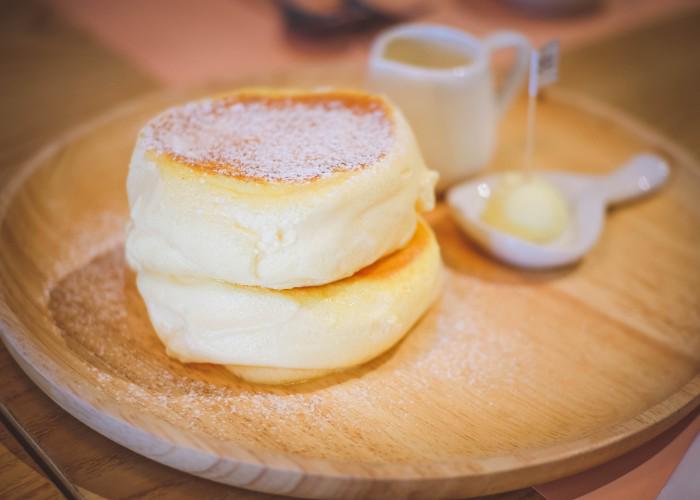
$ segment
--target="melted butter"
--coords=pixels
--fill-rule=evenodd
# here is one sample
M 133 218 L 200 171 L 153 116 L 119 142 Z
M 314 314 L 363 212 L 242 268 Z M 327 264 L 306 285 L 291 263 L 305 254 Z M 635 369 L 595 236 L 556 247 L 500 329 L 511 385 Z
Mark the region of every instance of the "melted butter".
M 486 223 L 504 232 L 523 239 L 537 243 L 545 243 L 554 240 L 561 235 L 570 223 L 569 209 L 566 200 L 556 187 L 541 177 L 513 172 L 504 175 L 501 181 L 495 187 L 480 218 Z

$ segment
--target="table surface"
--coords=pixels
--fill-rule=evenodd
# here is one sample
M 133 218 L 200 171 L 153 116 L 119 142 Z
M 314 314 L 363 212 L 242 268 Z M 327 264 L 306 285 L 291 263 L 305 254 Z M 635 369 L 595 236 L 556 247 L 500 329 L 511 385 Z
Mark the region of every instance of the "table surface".
M 163 85 L 61 17 L 50 5 L 40 0 L 4 2 L 0 7 L 0 117 L 0 184 L 4 184 L 13 167 L 26 160 L 41 146 L 66 129 L 123 100 L 157 89 Z M 587 94 L 614 105 L 653 126 L 682 145 L 695 156 L 700 156 L 700 91 L 700 69 L 695 48 L 700 47 L 700 7 L 698 3 L 698 8 L 651 22 L 640 28 L 609 36 L 567 52 L 561 67 L 561 86 Z M 30 382 L 0 344 L 1 400 L 7 404 L 30 433 L 78 486 L 87 498 L 161 497 L 166 498 L 262 498 L 267 496 L 231 488 L 184 474 L 141 457 L 97 434 L 63 411 Z M 57 498 L 58 492 L 6 429 L 0 426 L 0 498 Z M 533 488 L 497 496 L 503 499 L 542 498 Z

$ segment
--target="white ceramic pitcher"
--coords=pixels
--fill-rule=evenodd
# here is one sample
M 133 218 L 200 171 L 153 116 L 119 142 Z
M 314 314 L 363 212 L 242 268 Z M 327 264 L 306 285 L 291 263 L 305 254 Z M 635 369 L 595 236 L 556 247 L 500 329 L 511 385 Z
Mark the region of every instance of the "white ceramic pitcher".
M 465 32 L 445 26 L 421 23 L 404 25 L 386 31 L 375 40 L 371 49 L 368 66 L 367 85 L 370 89 L 385 94 L 401 108 L 415 132 L 423 155 L 429 167 L 441 173 L 438 188 L 442 189 L 477 172 L 489 162 L 495 147 L 497 127 L 500 116 L 505 112 L 525 78 L 528 67 L 530 44 L 523 35 L 513 32 L 496 32 L 481 40 Z M 435 67 L 431 64 L 417 65 L 390 56 L 391 44 L 398 40 L 422 44 L 423 49 L 434 50 L 437 58 L 443 51 L 464 55 L 464 64 L 449 67 Z M 499 91 L 495 90 L 491 68 L 491 56 L 496 49 L 516 48 L 516 55 Z

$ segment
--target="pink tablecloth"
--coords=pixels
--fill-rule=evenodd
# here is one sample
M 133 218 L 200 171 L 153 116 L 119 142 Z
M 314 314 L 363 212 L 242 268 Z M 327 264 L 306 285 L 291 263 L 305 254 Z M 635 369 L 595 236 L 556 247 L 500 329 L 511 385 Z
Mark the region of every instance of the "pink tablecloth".
M 200 0 L 195 2 L 188 0 L 52 0 L 59 9 L 109 47 L 122 54 L 141 69 L 166 84 L 188 84 L 215 79 L 222 79 L 313 62 L 364 60 L 370 36 L 358 36 L 350 40 L 326 41 L 317 45 L 292 43 L 285 36 L 281 19 L 273 1 Z M 572 18 L 546 19 L 522 15 L 502 1 L 486 0 L 470 0 L 458 2 L 425 2 L 432 7 L 416 20 L 452 25 L 480 35 L 500 29 L 510 29 L 525 33 L 536 45 L 554 37 L 560 38 L 565 49 L 591 41 L 697 5 L 697 0 L 608 0 L 595 14 Z

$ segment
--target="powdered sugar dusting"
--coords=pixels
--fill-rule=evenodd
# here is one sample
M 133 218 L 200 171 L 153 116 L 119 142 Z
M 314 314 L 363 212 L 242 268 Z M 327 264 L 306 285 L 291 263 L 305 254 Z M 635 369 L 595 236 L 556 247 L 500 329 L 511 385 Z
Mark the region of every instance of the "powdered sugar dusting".
M 149 123 L 142 131 L 141 140 L 145 142 L 146 149 L 170 156 L 189 165 L 221 175 L 264 180 L 270 182 L 301 182 L 328 176 L 334 172 L 356 170 L 375 163 L 385 156 L 392 146 L 393 130 L 384 105 L 379 98 L 348 96 L 337 93 L 320 93 L 292 98 L 287 97 L 273 98 L 234 97 L 200 100 L 167 110 Z
M 232 439 L 244 446 L 278 449 L 283 445 L 286 452 L 307 456 L 328 457 L 351 454 L 355 460 L 411 461 L 418 451 L 424 457 L 438 459 L 465 454 L 477 440 L 462 438 L 464 423 L 453 415 L 465 411 L 464 400 L 474 407 L 469 412 L 474 428 L 480 428 L 479 421 L 496 419 L 500 410 L 494 402 L 502 391 L 518 393 L 527 377 L 521 362 L 534 355 L 527 337 L 512 329 L 512 324 L 487 321 L 493 315 L 484 302 L 488 293 L 478 282 L 449 279 L 441 299 L 398 347 L 361 367 L 291 388 L 257 386 L 239 381 L 222 367 L 204 364 L 183 364 L 169 357 L 152 328 L 130 271 L 126 265 L 122 246 L 118 246 L 62 279 L 49 293 L 49 304 L 56 326 L 68 346 L 86 365 L 103 396 L 182 428 L 213 436 L 223 441 Z M 431 419 L 416 419 L 417 408 L 425 408 L 432 394 L 455 393 L 454 400 L 442 400 L 441 408 L 431 408 Z M 497 437 L 480 436 L 478 448 L 503 446 Z M 304 440 L 289 439 L 290 433 L 304 433 Z M 439 428 L 438 437 L 427 429 Z M 384 419 L 391 414 L 391 427 Z M 523 429 L 532 423 L 523 420 Z
M 468 387 L 472 395 L 488 395 L 496 386 L 501 390 L 505 387 L 513 385 L 523 372 L 521 359 L 529 350 L 526 337 L 516 328 L 495 329 L 492 317 L 485 325 L 484 316 L 476 313 L 465 314 L 465 304 L 478 302 L 478 295 L 481 289 L 477 282 L 471 282 L 468 287 L 463 286 L 459 291 L 455 290 L 455 283 L 447 283 L 441 301 L 440 310 L 431 326 L 436 332 L 433 344 L 429 348 L 422 351 L 411 367 L 412 370 L 424 373 L 431 380 L 458 381 Z M 494 360 L 507 359 L 509 364 L 507 369 L 495 365 Z

